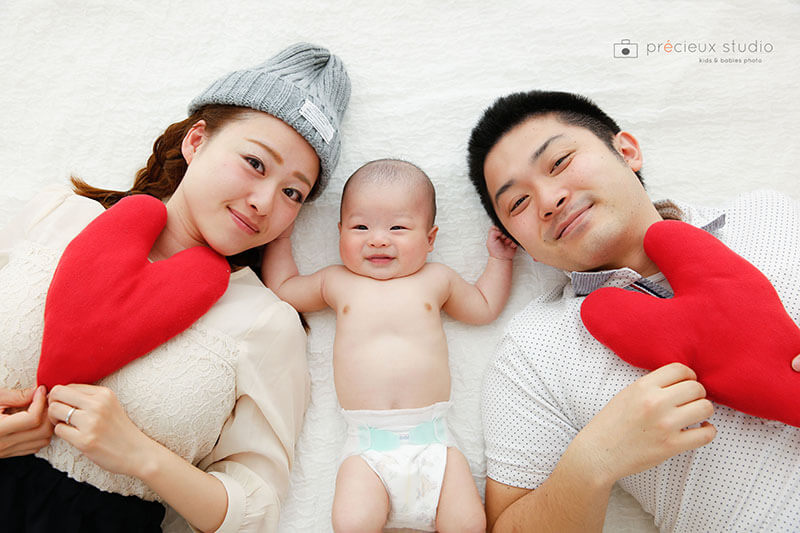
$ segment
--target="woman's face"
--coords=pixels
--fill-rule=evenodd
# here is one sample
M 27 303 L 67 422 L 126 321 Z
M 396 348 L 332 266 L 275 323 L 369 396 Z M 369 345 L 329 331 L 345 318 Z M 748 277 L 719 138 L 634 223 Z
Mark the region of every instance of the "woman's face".
M 271 242 L 294 221 L 302 204 L 316 182 L 320 166 L 318 157 L 309 143 L 291 127 L 279 119 L 265 113 L 253 111 L 227 123 L 209 136 L 204 120 L 194 124 L 183 140 L 182 151 L 188 165 L 184 178 L 167 205 L 170 212 L 175 214 L 191 244 L 207 245 L 222 255 L 229 256 Z

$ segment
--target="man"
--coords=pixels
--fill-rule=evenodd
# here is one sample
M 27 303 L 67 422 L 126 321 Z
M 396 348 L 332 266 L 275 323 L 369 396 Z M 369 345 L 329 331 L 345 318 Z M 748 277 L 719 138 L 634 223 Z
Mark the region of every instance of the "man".
M 648 226 L 664 218 L 677 218 L 711 232 L 767 275 L 795 323 L 800 315 L 800 204 L 776 193 L 759 192 L 733 200 L 725 209 L 701 209 L 668 201 L 651 203 L 641 182 L 642 151 L 636 139 L 587 99 L 573 94 L 535 91 L 502 97 L 488 109 L 473 131 L 469 148 L 470 176 L 491 219 L 536 260 L 565 271 L 566 284 L 532 302 L 509 325 L 484 381 L 483 408 L 487 461 L 486 509 L 488 525 L 495 531 L 601 531 L 612 485 L 617 481 L 640 502 L 663 531 L 800 531 L 800 429 L 758 418 L 710 402 L 692 370 L 676 362 L 649 373 L 624 362 L 588 334 L 579 317 L 580 304 L 591 291 L 609 285 L 666 297 L 673 295 L 668 282 L 644 252 L 642 241 Z

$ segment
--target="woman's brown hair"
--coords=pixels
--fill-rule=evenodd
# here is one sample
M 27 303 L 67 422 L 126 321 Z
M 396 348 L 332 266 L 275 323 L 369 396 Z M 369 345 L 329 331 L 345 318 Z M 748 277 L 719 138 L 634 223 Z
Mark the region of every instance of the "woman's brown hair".
M 155 141 L 152 154 L 147 161 L 146 166 L 140 169 L 136 174 L 133 186 L 127 191 L 120 191 L 97 188 L 90 185 L 74 175 L 70 178 L 76 194 L 96 200 L 107 209 L 126 196 L 137 194 L 149 194 L 164 201 L 174 193 L 184 176 L 188 167 L 181 150 L 182 141 L 193 125 L 202 120 L 206 122 L 205 131 L 211 136 L 224 125 L 231 121 L 240 119 L 253 112 L 250 108 L 225 105 L 208 105 L 199 109 L 186 119 L 171 125 Z M 250 266 L 260 278 L 260 266 L 263 250 L 263 245 L 227 258 L 233 269 Z M 319 184 L 319 179 L 309 195 L 310 198 Z

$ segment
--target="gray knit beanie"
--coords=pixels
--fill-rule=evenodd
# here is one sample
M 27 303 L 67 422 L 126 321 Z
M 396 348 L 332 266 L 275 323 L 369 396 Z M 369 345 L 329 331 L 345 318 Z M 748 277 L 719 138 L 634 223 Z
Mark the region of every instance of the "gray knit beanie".
M 190 103 L 188 110 L 190 115 L 203 106 L 210 104 L 224 104 L 251 108 L 265 112 L 284 121 L 305 138 L 317 153 L 321 164 L 321 173 L 317 190 L 322 190 L 339 159 L 341 142 L 340 135 L 340 124 L 350 97 L 350 81 L 342 61 L 325 48 L 307 43 L 297 43 L 283 50 L 259 66 L 230 73 L 216 81 Z

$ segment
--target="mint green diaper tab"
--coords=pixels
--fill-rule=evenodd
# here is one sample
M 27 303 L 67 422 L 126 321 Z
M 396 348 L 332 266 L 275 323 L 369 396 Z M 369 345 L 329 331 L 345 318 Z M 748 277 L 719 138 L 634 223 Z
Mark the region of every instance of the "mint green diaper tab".
M 407 430 L 385 430 L 363 425 L 358 426 L 358 433 L 360 453 L 369 450 L 384 452 L 393 450 L 405 445 L 426 445 L 436 443 L 445 443 L 444 437 L 447 430 L 444 419 L 438 417 L 433 420 L 424 422 Z

